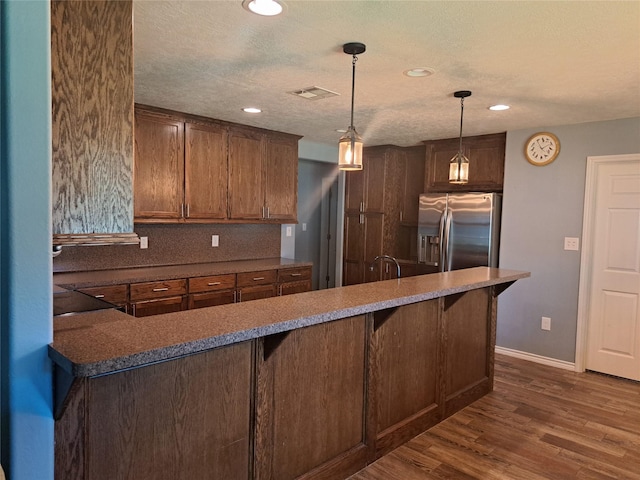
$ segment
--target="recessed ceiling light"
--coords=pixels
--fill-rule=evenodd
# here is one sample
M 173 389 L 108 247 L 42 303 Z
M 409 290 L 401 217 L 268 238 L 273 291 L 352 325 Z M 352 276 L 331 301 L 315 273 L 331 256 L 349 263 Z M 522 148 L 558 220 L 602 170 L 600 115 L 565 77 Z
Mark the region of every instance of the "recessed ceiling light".
M 496 111 L 501 111 L 510 109 L 510 105 L 498 104 L 497 105 L 493 105 L 489 107 L 489 110 Z
M 245 112 L 246 113 L 251 113 L 255 114 L 256 113 L 261 113 L 262 111 L 261 109 L 254 107 L 246 107 L 241 110 Z
M 245 9 L 253 13 L 264 16 L 273 16 L 278 15 L 283 12 L 284 5 L 281 1 L 271 0 L 243 0 L 242 4 Z
M 436 72 L 433 68 L 427 67 L 417 67 L 403 72 L 405 76 L 412 77 L 426 77 L 431 75 Z

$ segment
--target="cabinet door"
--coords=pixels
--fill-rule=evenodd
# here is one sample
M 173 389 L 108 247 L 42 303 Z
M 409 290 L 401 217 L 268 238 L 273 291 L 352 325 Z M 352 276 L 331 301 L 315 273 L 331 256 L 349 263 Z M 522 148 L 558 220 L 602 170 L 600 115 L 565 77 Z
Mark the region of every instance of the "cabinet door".
M 149 300 L 136 302 L 132 302 L 131 307 L 131 312 L 134 317 L 141 317 L 181 311 L 187 309 L 187 296 L 178 296 L 176 297 L 171 297 L 154 300 Z
M 346 172 L 345 205 L 345 211 L 351 213 L 357 213 L 364 210 L 364 199 L 365 177 L 366 173 L 363 171 L 352 171 Z
M 225 219 L 227 215 L 227 128 L 215 125 L 206 125 L 186 123 L 185 128 L 185 201 L 186 205 L 185 214 L 186 218 L 199 219 Z
M 449 168 L 449 163 L 452 157 L 456 155 L 459 147 L 459 139 L 449 139 L 426 142 L 426 163 L 425 192 L 488 191 L 502 191 L 503 183 L 505 145 L 506 133 L 498 134 L 468 137 L 463 138 L 463 153 L 469 158 L 469 182 L 464 185 L 453 185 L 448 182 Z
M 184 127 L 182 122 L 167 117 L 157 116 L 136 112 L 135 119 L 134 193 L 134 216 L 138 219 L 180 219 L 182 215 L 184 192 L 184 150 L 183 145 Z
M 298 159 L 297 139 L 274 136 L 269 136 L 266 142 L 266 152 L 264 168 L 265 178 L 265 195 L 266 219 L 283 220 L 295 222 L 297 218 L 297 193 Z
M 235 303 L 236 299 L 236 294 L 235 290 L 228 290 L 224 291 L 190 294 L 188 302 L 188 308 L 192 309 L 215 306 Z
M 478 136 L 475 141 L 469 142 L 467 155 L 470 160 L 473 159 L 473 169 L 470 163 L 469 179 L 472 184 L 483 190 L 490 191 L 502 191 L 503 186 L 505 150 L 506 134 Z
M 370 271 L 370 264 L 376 256 L 382 254 L 382 242 L 384 222 L 384 216 L 380 214 L 345 214 L 345 237 L 343 285 L 349 285 L 380 280 L 382 271 L 380 262 L 374 265 L 374 270 Z
M 278 295 L 282 296 L 285 295 L 300 293 L 304 292 L 311 291 L 312 288 L 311 283 L 311 279 L 306 280 L 291 282 L 284 283 L 279 286 L 279 290 Z
M 264 197 L 263 170 L 262 166 L 264 153 L 263 134 L 237 129 L 232 129 L 229 133 L 229 219 L 253 219 L 257 220 L 263 218 Z
M 402 209 L 401 220 L 402 224 L 414 226 L 418 224 L 419 200 L 420 193 L 423 193 L 424 187 L 425 163 L 425 151 L 424 147 L 415 147 L 407 149 L 403 152 L 403 158 L 405 166 L 404 171 L 404 185 L 402 201 Z
M 239 289 L 238 290 L 237 302 L 243 302 L 260 299 L 273 297 L 277 296 L 277 290 L 275 284 L 268 285 L 260 285 L 248 287 L 244 287 Z
M 364 268 L 363 264 L 364 254 L 364 214 L 354 213 L 345 213 L 345 219 L 344 242 L 345 247 L 343 261 L 344 266 L 343 279 L 343 285 L 349 285 L 364 283 Z
M 387 153 L 386 149 L 367 154 L 363 161 L 367 163 L 363 167 L 365 175 L 364 210 L 368 213 L 383 213 L 385 201 L 385 183 L 386 179 L 385 166 Z

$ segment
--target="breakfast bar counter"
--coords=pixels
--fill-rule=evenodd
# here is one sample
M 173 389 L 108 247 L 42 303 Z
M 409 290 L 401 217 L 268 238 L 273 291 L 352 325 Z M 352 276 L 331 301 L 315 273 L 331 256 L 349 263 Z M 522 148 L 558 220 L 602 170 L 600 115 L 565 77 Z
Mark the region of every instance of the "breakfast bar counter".
M 513 282 L 529 276 L 528 272 L 478 267 L 469 269 L 364 284 L 140 318 L 109 310 L 55 318 L 50 355 L 56 369 L 59 405 L 56 426 L 56 478 L 206 478 L 245 479 L 344 478 L 492 390 L 497 296 Z

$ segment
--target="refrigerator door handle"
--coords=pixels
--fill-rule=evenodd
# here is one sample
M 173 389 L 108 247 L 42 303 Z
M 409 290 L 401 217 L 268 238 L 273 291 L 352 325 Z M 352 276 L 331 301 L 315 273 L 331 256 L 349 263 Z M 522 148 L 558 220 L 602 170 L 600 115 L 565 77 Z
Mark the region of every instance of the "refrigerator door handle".
M 448 246 L 445 240 L 445 226 L 447 213 L 446 209 L 441 215 L 440 219 L 439 230 L 439 262 L 438 262 L 440 266 L 439 271 L 445 271 L 446 267 L 446 251 Z
M 450 258 L 450 251 L 449 253 L 450 245 L 450 233 L 452 216 L 451 212 L 448 208 L 445 213 L 444 236 L 444 243 L 443 247 L 444 255 L 444 261 L 442 271 L 448 271 L 451 269 Z

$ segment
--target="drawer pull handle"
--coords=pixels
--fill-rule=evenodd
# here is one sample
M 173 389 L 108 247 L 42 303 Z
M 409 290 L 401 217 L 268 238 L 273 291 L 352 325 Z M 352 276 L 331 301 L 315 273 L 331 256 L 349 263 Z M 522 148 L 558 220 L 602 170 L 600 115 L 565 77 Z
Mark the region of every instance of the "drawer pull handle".
M 217 281 L 219 282 L 210 282 L 209 281 L 208 286 L 216 286 L 221 284 L 221 282 Z
M 95 295 L 95 299 L 96 298 L 100 299 L 105 297 L 105 295 L 103 294 L 97 294 L 99 295 Z
M 255 277 L 254 276 L 253 281 L 258 281 L 263 280 L 266 278 L 262 277 Z
M 302 275 L 301 273 L 291 273 L 290 276 L 293 277 L 298 277 Z
M 160 292 L 167 291 L 170 289 L 167 287 L 163 287 L 165 288 L 155 288 L 151 291 L 156 292 Z

